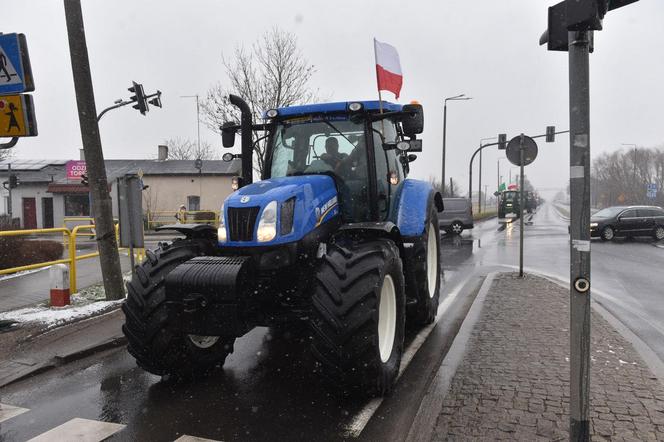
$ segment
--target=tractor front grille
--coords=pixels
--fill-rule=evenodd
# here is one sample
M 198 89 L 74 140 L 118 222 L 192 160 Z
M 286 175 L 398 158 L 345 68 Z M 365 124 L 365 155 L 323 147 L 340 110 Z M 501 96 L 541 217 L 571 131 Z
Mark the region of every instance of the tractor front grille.
M 228 207 L 227 219 L 230 241 L 252 241 L 253 239 L 256 221 L 260 208 L 258 207 L 246 207 L 240 208 Z

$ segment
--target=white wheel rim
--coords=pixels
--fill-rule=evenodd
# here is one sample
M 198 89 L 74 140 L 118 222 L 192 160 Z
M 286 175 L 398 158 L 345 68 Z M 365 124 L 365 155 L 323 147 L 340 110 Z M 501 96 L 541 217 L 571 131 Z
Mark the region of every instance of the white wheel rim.
M 393 347 L 396 328 L 396 296 L 394 283 L 390 275 L 386 275 L 381 289 L 379 309 L 378 328 L 378 335 L 379 351 L 381 360 L 384 364 L 389 360 Z
M 613 229 L 609 227 L 610 228 L 605 229 L 604 237 L 609 240 L 613 238 L 614 235 L 613 230 Z
M 217 343 L 219 339 L 219 336 L 209 336 L 195 335 L 189 334 L 188 336 L 190 340 L 195 346 L 199 348 L 206 349 L 211 347 Z
M 457 223 L 455 223 L 454 225 L 453 223 L 452 230 L 456 233 L 460 233 L 462 231 L 462 227 Z
M 438 252 L 436 239 L 434 235 L 435 231 L 433 224 L 430 226 L 427 244 L 427 272 L 429 293 L 429 297 L 433 298 L 437 282 Z
M 664 239 L 664 227 L 658 227 L 656 231 L 656 237 L 659 241 L 660 240 Z

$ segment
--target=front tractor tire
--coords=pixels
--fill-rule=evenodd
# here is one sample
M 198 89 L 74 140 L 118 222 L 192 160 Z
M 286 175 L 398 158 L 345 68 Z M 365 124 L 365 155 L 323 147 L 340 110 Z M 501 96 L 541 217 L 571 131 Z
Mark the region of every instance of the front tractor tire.
M 145 261 L 136 268 L 135 274 L 127 285 L 128 296 L 122 307 L 126 320 L 122 329 L 128 341 L 128 351 L 136 360 L 138 365 L 147 371 L 157 375 L 171 375 L 180 378 L 195 378 L 206 374 L 216 367 L 223 365 L 228 354 L 232 353 L 235 339 L 213 336 L 199 336 L 183 334 L 174 323 L 174 316 L 167 303 L 164 282 L 166 275 L 179 265 L 195 257 L 213 254 L 215 243 L 208 238 L 176 240 L 172 243 L 164 243 L 154 251 L 148 251 Z
M 387 394 L 392 389 L 398 374 L 404 345 L 405 307 L 404 279 L 401 259 L 397 246 L 389 239 L 376 239 L 340 245 L 336 244 L 330 245 L 327 254 L 322 259 L 316 274 L 310 323 L 312 330 L 312 351 L 323 370 L 329 377 L 352 390 L 358 390 L 370 396 Z

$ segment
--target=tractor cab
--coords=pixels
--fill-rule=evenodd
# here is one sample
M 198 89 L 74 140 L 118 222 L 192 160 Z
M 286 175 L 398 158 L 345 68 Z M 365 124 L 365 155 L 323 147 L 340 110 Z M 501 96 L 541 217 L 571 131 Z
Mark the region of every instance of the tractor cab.
M 402 105 L 383 102 L 382 111 L 378 101 L 359 102 L 344 102 L 297 106 L 268 110 L 264 115 L 265 123 L 253 127 L 265 132 L 267 141 L 263 180 L 296 183 L 304 176 L 321 175 L 331 177 L 328 181 L 337 194 L 338 211 L 344 223 L 352 223 L 387 220 L 394 206 L 395 198 L 409 171 L 409 163 L 417 157 L 411 153 L 421 151 L 421 141 L 415 139 L 416 134 L 422 132 L 422 107 L 416 104 Z M 227 135 L 226 147 L 233 146 L 234 136 Z M 227 124 L 226 134 L 232 133 L 233 129 Z M 227 154 L 226 158 L 231 159 L 238 156 Z M 239 181 L 246 186 L 246 178 Z M 246 155 L 243 149 L 243 163 Z M 290 177 L 295 179 L 283 180 Z

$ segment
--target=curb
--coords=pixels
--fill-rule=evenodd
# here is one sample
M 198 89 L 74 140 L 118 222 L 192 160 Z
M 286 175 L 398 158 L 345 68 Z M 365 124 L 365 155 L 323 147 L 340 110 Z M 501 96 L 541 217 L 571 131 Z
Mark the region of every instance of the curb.
M 467 349 L 467 345 L 475 325 L 479 319 L 485 299 L 496 276 L 499 272 L 493 272 L 488 274 L 481 287 L 453 341 L 446 356 L 441 363 L 429 387 L 422 400 L 408 432 L 406 442 L 429 442 L 432 438 L 437 419 L 442 403 L 448 392 L 459 365 L 463 359 Z
M 57 352 L 43 361 L 38 361 L 7 360 L 0 363 L 0 388 L 69 363 L 83 359 L 94 354 L 102 351 L 120 347 L 125 345 L 127 341 L 124 335 L 115 333 L 97 342 L 87 346 L 82 346 L 69 350 Z M 81 322 L 89 321 L 94 322 L 94 321 L 101 322 L 108 319 L 107 315 L 117 312 L 117 308 L 108 312 L 67 325 L 74 325 Z M 41 335 L 42 336 L 61 330 L 68 326 L 64 326 L 49 331 Z

